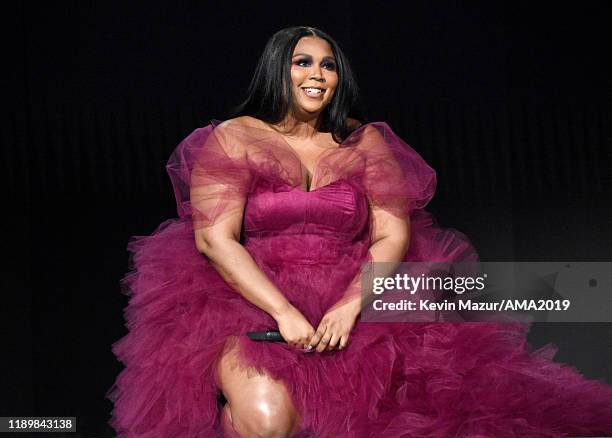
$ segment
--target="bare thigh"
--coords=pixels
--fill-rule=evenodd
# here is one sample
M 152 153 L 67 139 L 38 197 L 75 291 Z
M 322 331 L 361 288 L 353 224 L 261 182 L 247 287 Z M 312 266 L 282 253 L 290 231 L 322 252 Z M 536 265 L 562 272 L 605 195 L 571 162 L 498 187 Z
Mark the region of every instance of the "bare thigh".
M 228 402 L 223 413 L 228 417 L 224 421 L 230 423 L 234 431 L 246 437 L 256 436 L 275 437 L 289 437 L 298 431 L 300 418 L 291 398 L 283 384 L 273 379 L 266 374 L 259 374 L 255 370 L 242 367 L 236 352 L 237 348 L 224 353 L 219 361 L 217 370 L 220 389 Z

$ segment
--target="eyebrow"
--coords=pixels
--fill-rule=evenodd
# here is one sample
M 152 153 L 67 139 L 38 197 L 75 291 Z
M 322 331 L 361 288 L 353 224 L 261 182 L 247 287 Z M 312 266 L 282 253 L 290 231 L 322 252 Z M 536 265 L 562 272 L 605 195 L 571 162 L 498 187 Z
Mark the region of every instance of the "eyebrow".
M 303 56 L 312 57 L 311 55 L 304 53 L 295 53 L 292 57 L 292 58 L 298 56 Z M 333 56 L 329 56 L 329 55 L 322 58 L 325 60 L 331 60 L 335 61 L 335 59 Z

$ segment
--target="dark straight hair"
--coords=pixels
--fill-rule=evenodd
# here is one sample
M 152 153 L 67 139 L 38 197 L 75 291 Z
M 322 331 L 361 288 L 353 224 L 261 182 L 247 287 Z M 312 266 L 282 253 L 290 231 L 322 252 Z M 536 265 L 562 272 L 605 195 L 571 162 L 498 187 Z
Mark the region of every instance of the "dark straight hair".
M 247 98 L 230 112 L 231 117 L 251 116 L 272 124 L 276 124 L 284 120 L 293 105 L 291 70 L 291 60 L 294 49 L 300 39 L 309 36 L 321 38 L 329 43 L 335 56 L 339 82 L 331 102 L 320 114 L 317 129 L 324 132 L 331 132 L 334 139 L 338 143 L 345 139 L 355 127 L 346 126 L 346 117 L 352 117 L 362 123 L 368 122 L 360 100 L 358 86 L 346 56 L 332 37 L 317 28 L 306 26 L 287 27 L 277 32 L 269 39 L 259 60 L 249 86 Z

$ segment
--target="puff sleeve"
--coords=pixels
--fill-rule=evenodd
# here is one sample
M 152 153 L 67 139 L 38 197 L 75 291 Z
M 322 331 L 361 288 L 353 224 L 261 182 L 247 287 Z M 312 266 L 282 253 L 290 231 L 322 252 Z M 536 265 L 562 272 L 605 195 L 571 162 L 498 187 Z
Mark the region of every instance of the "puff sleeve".
M 385 122 L 374 122 L 367 125 L 356 140 L 356 146 L 364 158 L 364 169 L 362 180 L 364 191 L 371 205 L 383 209 L 400 218 L 408 218 L 413 210 L 424 208 L 434 195 L 436 187 L 436 173 L 424 160 L 418 153 L 393 132 Z
M 179 144 L 172 154 L 166 167 L 173 186 L 179 217 L 191 219 L 194 230 L 210 226 L 243 208 L 251 180 L 251 171 L 248 165 L 245 147 L 239 136 L 232 135 L 233 131 L 227 128 L 224 123 L 214 120 L 209 125 L 195 130 Z

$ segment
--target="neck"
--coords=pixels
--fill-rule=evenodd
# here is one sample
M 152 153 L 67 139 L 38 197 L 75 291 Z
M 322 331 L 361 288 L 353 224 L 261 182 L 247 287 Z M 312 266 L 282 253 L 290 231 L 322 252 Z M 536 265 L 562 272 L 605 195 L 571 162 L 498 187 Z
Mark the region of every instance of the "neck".
M 298 115 L 289 113 L 285 118 L 285 119 L 276 125 L 284 134 L 303 139 L 308 139 L 313 137 L 318 134 L 317 127 L 320 113 L 312 115 L 313 114 Z

